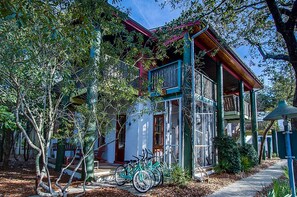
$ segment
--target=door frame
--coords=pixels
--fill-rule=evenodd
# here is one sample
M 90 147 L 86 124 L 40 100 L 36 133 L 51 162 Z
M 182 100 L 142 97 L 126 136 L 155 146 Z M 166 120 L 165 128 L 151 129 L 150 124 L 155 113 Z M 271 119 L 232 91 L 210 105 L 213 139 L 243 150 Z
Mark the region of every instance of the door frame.
M 164 157 L 164 140 L 165 124 L 165 115 L 163 114 L 157 114 L 153 115 L 153 152 L 155 155 L 156 151 L 154 151 L 158 149 L 160 150 L 161 148 L 162 152 L 162 156 Z M 158 146 L 155 145 L 156 138 L 155 137 L 156 132 L 155 128 L 156 126 L 155 122 L 156 118 L 160 118 L 161 116 L 163 120 L 161 127 L 160 126 L 161 130 L 162 128 L 161 135 L 160 139 L 162 140 L 162 144 Z
M 184 140 L 182 134 L 183 123 L 182 114 L 182 95 L 176 95 L 178 96 L 173 96 L 165 98 L 161 101 L 156 102 L 159 103 L 163 102 L 164 104 L 164 111 L 162 112 L 158 112 L 154 113 L 154 117 L 156 115 L 163 115 L 164 117 L 164 132 L 163 137 L 164 137 L 163 141 L 164 145 L 163 150 L 163 160 L 165 163 L 165 153 L 164 151 L 166 147 L 165 148 L 166 133 L 168 128 L 166 127 L 168 126 L 167 117 L 170 115 L 166 113 L 168 112 L 169 103 L 166 102 L 170 102 L 174 100 L 177 100 L 179 105 L 178 107 L 179 113 L 178 111 L 178 116 L 179 122 L 178 120 L 179 126 L 179 145 L 178 143 L 179 149 L 179 164 L 183 169 L 184 165 L 184 161 L 183 163 L 184 155 L 183 157 L 184 144 Z M 153 139 L 154 137 L 154 127 L 153 129 Z M 153 143 L 153 150 L 154 148 L 154 142 Z M 153 121 L 153 124 L 154 126 L 154 122 Z M 154 119 L 152 120 L 154 121 Z M 154 139 L 152 140 L 154 141 Z

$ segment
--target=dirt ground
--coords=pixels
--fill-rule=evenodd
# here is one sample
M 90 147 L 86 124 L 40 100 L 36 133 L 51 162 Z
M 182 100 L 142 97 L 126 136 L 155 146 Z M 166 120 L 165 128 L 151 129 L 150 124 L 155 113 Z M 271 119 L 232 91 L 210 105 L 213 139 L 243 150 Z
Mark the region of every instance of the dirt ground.
M 150 197 L 155 196 L 204 196 L 210 194 L 219 189 L 240 179 L 248 176 L 257 172 L 262 169 L 266 168 L 278 161 L 276 160 L 266 160 L 259 166 L 253 169 L 248 173 L 241 173 L 236 175 L 232 174 L 223 173 L 210 175 L 208 182 L 202 182 L 190 181 L 187 185 L 182 187 L 173 185 L 166 184 L 153 189 L 145 195 Z M 0 197 L 5 196 L 13 196 L 20 197 L 34 195 L 35 193 L 34 189 L 35 183 L 35 170 L 33 161 L 29 161 L 27 162 L 13 162 L 11 168 L 7 170 L 0 169 Z M 135 196 L 127 191 L 126 191 L 115 188 L 99 188 L 87 192 L 86 196 L 104 196 L 108 197 L 121 196 Z M 58 173 L 51 171 L 52 180 L 54 181 L 58 175 Z M 82 181 L 74 180 L 72 185 L 76 186 L 81 184 Z M 67 178 L 66 175 L 61 182 L 66 182 Z

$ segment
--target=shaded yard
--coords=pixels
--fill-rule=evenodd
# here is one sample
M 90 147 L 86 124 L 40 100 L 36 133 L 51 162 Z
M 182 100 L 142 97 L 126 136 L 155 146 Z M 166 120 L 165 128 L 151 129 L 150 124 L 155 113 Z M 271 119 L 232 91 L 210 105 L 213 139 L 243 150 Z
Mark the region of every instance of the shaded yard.
M 187 184 L 187 186 L 178 186 L 166 184 L 157 188 L 153 189 L 145 195 L 148 196 L 204 196 L 208 194 L 212 193 L 217 190 L 240 179 L 248 176 L 252 174 L 256 173 L 260 170 L 268 167 L 278 161 L 273 159 L 274 160 L 267 160 L 263 161 L 263 164 L 255 168 L 249 173 L 231 174 L 224 173 L 218 174 L 214 174 L 210 176 L 208 182 L 200 182 L 192 181 Z M 10 169 L 5 171 L 2 169 L 0 169 L 0 195 L 9 196 L 27 196 L 34 195 L 35 175 L 35 170 L 33 161 L 28 162 L 14 162 Z M 126 191 L 110 187 L 112 188 L 100 188 L 87 192 L 86 196 L 135 196 L 127 191 Z M 74 180 L 72 186 L 76 187 L 81 184 L 82 181 Z M 52 174 L 54 180 L 58 175 L 58 173 L 51 171 L 51 176 Z M 67 176 L 64 176 L 62 182 L 65 182 L 67 180 Z

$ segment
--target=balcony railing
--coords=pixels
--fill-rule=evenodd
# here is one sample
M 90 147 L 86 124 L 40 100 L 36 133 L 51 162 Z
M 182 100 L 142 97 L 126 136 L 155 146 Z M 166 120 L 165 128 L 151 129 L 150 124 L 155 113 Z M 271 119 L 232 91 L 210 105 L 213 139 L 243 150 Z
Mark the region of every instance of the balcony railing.
M 99 83 L 104 87 L 105 84 L 108 85 L 112 84 L 116 86 L 123 83 L 127 85 L 131 86 L 137 90 L 139 86 L 139 68 L 128 64 L 120 60 L 115 58 L 108 55 L 105 55 L 101 60 L 100 64 L 96 65 L 98 68 L 98 73 L 95 73 Z M 77 92 L 74 92 L 71 99 L 73 103 L 82 103 L 86 99 L 87 87 L 87 82 L 91 71 L 92 72 L 96 72 L 93 70 L 87 70 L 90 68 L 82 68 L 76 72 L 73 76 L 76 81 Z
M 216 102 L 216 97 L 217 87 L 215 82 L 200 72 L 199 71 L 195 71 L 195 94 L 202 98 L 204 98 L 204 100 L 208 100 L 214 102 Z
M 162 92 L 163 93 L 169 94 L 179 92 L 181 91 L 181 70 L 182 62 L 183 61 L 180 60 L 164 65 L 160 67 L 150 70 L 148 74 L 149 80 L 149 90 L 152 96 L 158 95 Z
M 240 110 L 240 108 L 239 97 L 235 95 L 228 95 L 224 96 L 224 111 L 227 112 L 234 112 L 239 114 Z M 251 116 L 251 111 L 250 104 L 248 102 L 244 101 L 244 115 L 248 118 L 252 117 Z
M 128 82 L 129 83 L 133 81 L 139 77 L 139 68 L 130 65 L 122 61 L 107 55 L 106 55 L 104 59 L 104 65 L 102 69 L 102 75 L 105 80 L 114 79 L 120 80 L 124 80 Z

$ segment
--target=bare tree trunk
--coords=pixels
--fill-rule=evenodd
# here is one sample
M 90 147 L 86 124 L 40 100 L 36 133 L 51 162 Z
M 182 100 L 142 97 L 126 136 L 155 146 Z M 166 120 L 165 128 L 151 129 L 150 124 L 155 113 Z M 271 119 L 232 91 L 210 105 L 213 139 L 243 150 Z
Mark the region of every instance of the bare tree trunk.
M 266 139 L 266 136 L 268 132 L 271 128 L 274 123 L 274 121 L 271 121 L 270 123 L 265 130 L 263 135 L 260 147 L 259 159 L 258 157 L 259 164 L 261 164 L 263 152 L 264 143 Z
M 28 161 L 29 157 L 29 148 L 30 150 L 29 144 L 28 144 L 26 139 L 24 139 L 24 152 L 23 156 L 25 161 Z

